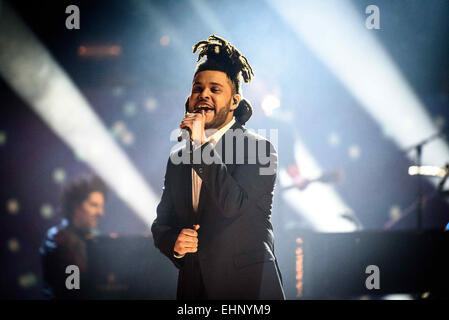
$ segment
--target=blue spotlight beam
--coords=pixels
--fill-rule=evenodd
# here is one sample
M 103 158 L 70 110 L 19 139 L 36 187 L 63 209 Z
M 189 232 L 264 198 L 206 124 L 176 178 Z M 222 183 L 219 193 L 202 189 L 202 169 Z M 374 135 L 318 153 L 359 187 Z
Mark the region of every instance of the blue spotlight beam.
M 36 38 L 33 34 L 15 13 L 3 2 L 0 7 L 0 73 L 8 84 L 57 135 L 79 156 L 95 171 L 99 174 L 118 195 L 145 223 L 149 224 L 155 219 L 157 200 L 154 193 L 146 183 L 122 150 L 118 146 L 109 134 L 107 129 L 65 72 L 52 57 L 48 51 Z
M 365 27 L 364 12 L 356 12 L 350 1 L 342 0 L 336 1 L 266 0 L 292 28 L 300 40 L 304 42 L 346 87 L 362 106 L 381 127 L 384 132 L 402 149 L 414 144 L 434 134 L 438 129 L 423 105 L 403 76 L 397 66 L 375 37 L 373 30 L 369 30 Z M 443 166 L 449 157 L 449 148 L 446 142 L 439 140 L 433 142 L 426 146 L 423 152 L 423 164 Z M 409 157 L 414 160 L 415 155 L 410 152 Z

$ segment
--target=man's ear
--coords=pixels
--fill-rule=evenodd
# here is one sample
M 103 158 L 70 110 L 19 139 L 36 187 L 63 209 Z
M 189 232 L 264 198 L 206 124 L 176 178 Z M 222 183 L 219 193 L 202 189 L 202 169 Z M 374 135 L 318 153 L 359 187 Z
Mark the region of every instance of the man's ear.
M 240 102 L 241 98 L 242 97 L 238 94 L 234 94 L 232 98 L 232 103 L 230 109 L 232 111 L 233 111 L 237 108 Z

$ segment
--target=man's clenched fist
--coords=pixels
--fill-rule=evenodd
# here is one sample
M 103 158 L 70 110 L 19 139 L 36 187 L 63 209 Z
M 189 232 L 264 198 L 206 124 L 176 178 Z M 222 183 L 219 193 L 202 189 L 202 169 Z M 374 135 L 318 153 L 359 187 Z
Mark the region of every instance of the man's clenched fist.
M 194 229 L 187 229 L 189 228 L 182 229 L 175 243 L 174 250 L 178 255 L 184 255 L 187 253 L 193 253 L 197 252 L 198 246 L 198 235 L 197 230 L 201 227 L 198 225 L 193 225 Z

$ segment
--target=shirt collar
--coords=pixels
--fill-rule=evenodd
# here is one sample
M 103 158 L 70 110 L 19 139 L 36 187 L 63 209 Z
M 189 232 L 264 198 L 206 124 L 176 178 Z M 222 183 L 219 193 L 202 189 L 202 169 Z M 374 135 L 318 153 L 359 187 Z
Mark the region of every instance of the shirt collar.
M 207 141 L 209 141 L 212 139 L 216 142 L 218 142 L 228 129 L 229 129 L 234 125 L 235 121 L 235 117 L 233 117 L 231 121 L 223 127 L 207 138 Z M 207 132 L 206 135 L 207 137 Z

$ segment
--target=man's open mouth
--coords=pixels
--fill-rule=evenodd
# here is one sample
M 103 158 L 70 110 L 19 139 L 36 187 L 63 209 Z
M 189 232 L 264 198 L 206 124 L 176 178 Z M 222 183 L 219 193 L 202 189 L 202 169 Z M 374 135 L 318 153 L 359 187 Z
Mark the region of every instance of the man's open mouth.
M 200 113 L 204 110 L 206 114 L 213 112 L 215 109 L 213 107 L 206 105 L 200 105 L 196 107 L 195 112 L 196 113 Z

